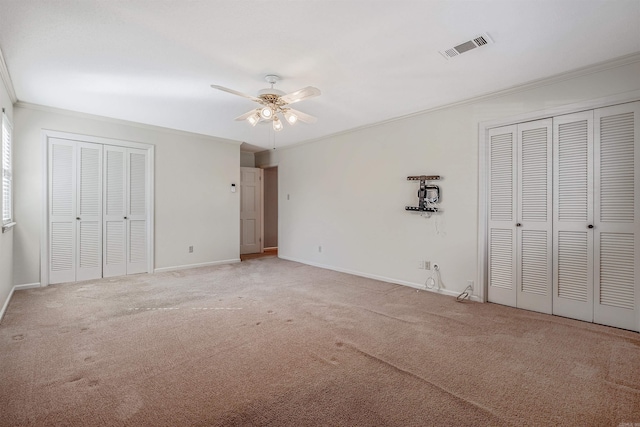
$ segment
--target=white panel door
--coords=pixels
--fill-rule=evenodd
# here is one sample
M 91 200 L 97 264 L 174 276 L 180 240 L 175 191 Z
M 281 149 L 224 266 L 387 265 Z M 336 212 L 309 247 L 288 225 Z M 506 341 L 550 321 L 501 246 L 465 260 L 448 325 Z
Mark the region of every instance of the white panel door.
M 49 140 L 48 153 L 48 175 L 49 254 L 49 280 L 51 284 L 75 281 L 77 260 L 76 239 L 76 180 L 77 168 L 75 142 L 53 138 Z
M 516 231 L 517 251 L 516 264 L 517 268 L 516 281 L 517 286 L 516 307 L 546 313 L 552 313 L 552 119 L 546 119 L 537 121 L 519 124 L 517 130 L 518 139 L 517 150 L 517 215 Z
M 489 191 L 488 198 L 489 210 L 488 257 L 489 261 L 488 276 L 488 301 L 511 306 L 516 306 L 516 233 L 515 229 L 516 219 L 516 206 L 517 198 L 515 189 L 516 169 L 516 148 L 517 126 L 513 125 L 489 130 Z
M 640 283 L 638 272 L 640 265 L 640 198 L 637 194 L 640 190 L 640 102 L 595 110 L 594 153 L 594 183 L 595 187 L 594 234 L 595 265 L 594 278 L 594 322 L 634 330 L 640 330 Z
M 76 196 L 77 208 L 76 227 L 77 225 L 76 238 L 77 257 L 76 266 L 76 281 L 88 280 L 102 277 L 102 145 L 90 143 L 77 143 L 77 170 L 76 174 L 78 183 Z
M 241 167 L 241 174 L 240 197 L 241 201 L 240 210 L 240 253 L 244 254 L 257 253 L 261 252 L 261 219 L 262 215 L 261 208 L 262 186 L 261 178 L 262 176 L 262 169 L 256 168 Z
M 149 207 L 147 173 L 148 175 L 147 151 L 139 149 L 127 149 L 126 171 L 127 175 L 127 195 L 126 199 L 127 209 L 126 222 L 127 226 L 126 251 L 127 260 L 126 265 L 127 274 L 133 274 L 147 272 L 148 248 L 147 217 Z
M 104 149 L 104 213 L 103 234 L 104 238 L 103 255 L 103 277 L 121 276 L 126 274 L 126 218 L 127 214 L 126 207 L 126 148 L 106 145 Z
M 594 246 L 593 217 L 593 111 L 578 113 L 553 118 L 554 134 L 554 195 L 553 250 L 554 254 L 553 279 L 553 314 L 593 322 L 593 250 Z

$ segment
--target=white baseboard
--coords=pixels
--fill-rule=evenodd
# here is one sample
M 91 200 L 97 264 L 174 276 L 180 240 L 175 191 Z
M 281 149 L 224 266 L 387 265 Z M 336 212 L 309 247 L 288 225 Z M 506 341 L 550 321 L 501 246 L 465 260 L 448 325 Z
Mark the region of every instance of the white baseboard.
M 34 283 L 32 284 L 27 284 L 17 285 L 13 286 L 7 298 L 0 311 L 0 322 L 1 322 L 8 307 L 11 299 L 15 291 L 19 290 L 23 290 L 27 289 L 36 288 L 40 287 L 40 283 Z
M 157 273 L 173 271 L 188 269 L 202 267 L 219 265 L 228 264 L 239 263 L 241 259 L 232 259 L 226 260 L 217 261 L 202 263 L 185 265 L 159 268 L 154 269 L 154 273 Z
M 279 254 L 279 258 L 291 261 L 326 269 L 340 272 L 390 283 L 402 285 L 421 290 L 456 297 L 460 294 L 460 292 L 444 289 L 427 289 L 424 284 L 417 283 L 376 275 L 327 265 L 293 258 Z M 478 302 L 481 300 L 475 295 L 471 296 L 471 300 Z

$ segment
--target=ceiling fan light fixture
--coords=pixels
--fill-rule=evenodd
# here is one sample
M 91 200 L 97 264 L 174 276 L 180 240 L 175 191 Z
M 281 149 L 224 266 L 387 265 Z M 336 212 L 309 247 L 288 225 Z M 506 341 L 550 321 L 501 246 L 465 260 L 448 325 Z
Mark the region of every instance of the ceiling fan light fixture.
M 268 120 L 273 118 L 274 112 L 271 107 L 266 106 L 260 110 L 260 115 L 263 119 Z
M 290 125 L 294 125 L 297 121 L 298 120 L 298 116 L 295 114 L 289 111 L 285 111 L 284 115 L 287 121 Z
M 281 131 L 283 128 L 282 122 L 277 118 L 279 117 L 275 117 L 273 120 L 273 127 L 274 131 Z
M 253 115 L 248 117 L 247 120 L 252 126 L 256 126 L 256 125 L 259 121 L 261 116 L 259 115 L 261 114 L 257 113 Z

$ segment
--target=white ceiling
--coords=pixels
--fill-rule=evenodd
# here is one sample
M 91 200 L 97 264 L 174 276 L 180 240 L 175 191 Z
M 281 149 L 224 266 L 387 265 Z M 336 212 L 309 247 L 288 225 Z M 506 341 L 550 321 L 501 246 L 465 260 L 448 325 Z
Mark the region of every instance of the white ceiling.
M 242 141 L 267 149 L 274 144 L 270 125 L 252 126 L 232 120 L 255 106 L 252 101 L 210 88 L 213 83 L 253 95 L 267 86 L 263 76 L 274 72 L 284 79 L 275 87 L 288 92 L 312 85 L 322 90 L 322 96 L 296 104 L 295 108 L 318 117 L 317 124 L 298 124 L 274 135 L 277 147 L 309 140 L 451 103 L 640 51 L 640 0 L 386 0 L 310 0 L 306 1 L 278 0 L 0 0 L 0 43 L 19 101 L 27 102 Z M 447 61 L 437 52 L 464 42 L 486 31 L 496 42 Z

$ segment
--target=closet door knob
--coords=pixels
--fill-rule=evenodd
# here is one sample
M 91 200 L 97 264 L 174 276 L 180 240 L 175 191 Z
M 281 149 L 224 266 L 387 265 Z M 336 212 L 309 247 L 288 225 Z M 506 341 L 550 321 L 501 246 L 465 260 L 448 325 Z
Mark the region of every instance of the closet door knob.
M 516 227 L 520 227 L 523 225 L 520 223 L 516 223 Z
M 124 218 L 125 220 L 128 219 L 126 216 Z
M 590 224 L 587 226 L 589 229 L 593 229 L 594 227 L 594 225 Z
M 76 217 L 76 220 L 81 220 L 81 218 L 80 217 Z

